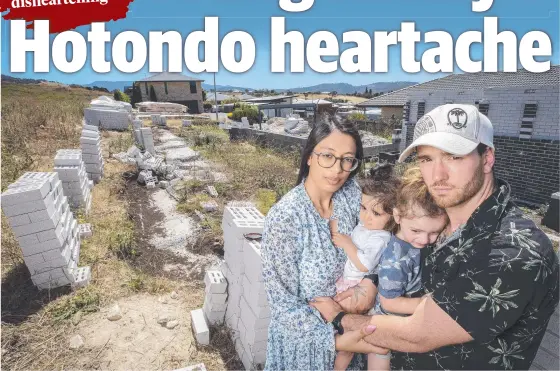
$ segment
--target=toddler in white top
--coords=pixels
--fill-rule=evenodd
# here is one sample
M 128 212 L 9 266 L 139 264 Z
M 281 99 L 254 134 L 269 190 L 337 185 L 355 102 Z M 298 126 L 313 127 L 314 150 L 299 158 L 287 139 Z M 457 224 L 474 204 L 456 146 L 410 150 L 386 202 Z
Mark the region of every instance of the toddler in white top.
M 337 294 L 359 284 L 367 273 L 378 273 L 380 259 L 387 246 L 396 225 L 392 214 L 397 202 L 397 190 L 400 183 L 399 179 L 393 174 L 392 165 L 382 165 L 371 170 L 368 177 L 359 181 L 362 191 L 362 198 L 360 208 L 360 220 L 350 236 L 338 233 L 336 221 L 331 221 L 331 231 L 333 243 L 336 247 L 343 248 L 348 258 L 345 266 L 343 276 L 338 279 L 336 283 Z M 335 370 L 341 370 L 346 369 L 354 354 L 346 352 L 338 352 L 335 361 Z

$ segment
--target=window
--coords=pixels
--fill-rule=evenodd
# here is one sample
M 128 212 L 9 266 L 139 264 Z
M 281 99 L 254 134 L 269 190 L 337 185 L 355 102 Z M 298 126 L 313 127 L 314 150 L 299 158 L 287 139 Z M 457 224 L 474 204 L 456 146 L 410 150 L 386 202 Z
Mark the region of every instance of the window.
M 530 139 L 532 135 L 533 129 L 533 122 L 531 121 L 522 121 L 520 131 L 520 138 L 525 139 Z
M 167 82 L 164 82 L 165 93 L 168 94 L 168 87 Z
M 418 102 L 417 116 L 417 120 L 419 120 L 423 115 L 424 117 L 425 111 L 425 102 Z
M 147 95 L 149 94 L 148 85 L 146 81 L 145 83 L 145 91 Z
M 190 90 L 191 94 L 196 94 L 197 92 L 196 86 L 196 82 L 195 81 L 191 81 L 190 84 Z
M 534 118 L 536 117 L 537 109 L 537 104 L 530 103 L 532 104 L 525 104 L 523 116 L 523 118 Z
M 480 113 L 485 114 L 483 115 L 488 116 L 489 108 L 489 103 L 482 103 L 478 105 L 478 109 Z

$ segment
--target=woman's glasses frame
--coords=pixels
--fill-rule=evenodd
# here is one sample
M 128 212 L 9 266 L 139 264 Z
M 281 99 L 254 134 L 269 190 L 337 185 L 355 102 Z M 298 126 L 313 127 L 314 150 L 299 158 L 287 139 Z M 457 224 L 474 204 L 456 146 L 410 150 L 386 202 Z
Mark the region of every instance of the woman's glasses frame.
M 343 171 L 347 172 L 351 172 L 357 169 L 360 163 L 360 159 L 356 158 L 357 157 L 349 156 L 337 157 L 330 153 L 321 152 L 317 152 L 313 151 L 313 152 L 317 157 L 317 162 L 321 167 L 326 168 L 331 168 L 338 162 L 340 162 L 340 166 L 342 170 Z M 334 162 L 329 166 L 325 166 L 324 164 L 321 164 L 321 160 L 320 160 L 324 155 L 328 155 L 333 157 L 334 158 Z M 353 160 L 352 167 L 348 170 L 343 168 L 343 160 L 345 160 L 346 159 L 351 159 Z

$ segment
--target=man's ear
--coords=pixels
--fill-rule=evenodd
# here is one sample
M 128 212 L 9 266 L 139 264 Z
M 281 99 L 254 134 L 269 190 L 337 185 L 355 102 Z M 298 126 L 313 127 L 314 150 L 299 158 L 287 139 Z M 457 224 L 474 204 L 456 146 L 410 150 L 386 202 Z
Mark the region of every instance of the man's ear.
M 492 173 L 495 162 L 495 150 L 489 147 L 484 153 L 483 156 L 483 167 L 484 173 L 489 174 L 487 173 Z

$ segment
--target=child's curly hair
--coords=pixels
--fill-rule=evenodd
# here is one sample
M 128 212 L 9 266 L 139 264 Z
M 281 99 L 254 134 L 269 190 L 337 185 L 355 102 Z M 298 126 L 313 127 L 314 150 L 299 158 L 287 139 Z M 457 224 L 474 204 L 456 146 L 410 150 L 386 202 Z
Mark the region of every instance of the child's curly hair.
M 397 204 L 397 190 L 399 189 L 401 182 L 398 177 L 394 174 L 393 165 L 389 164 L 383 164 L 369 170 L 368 176 L 358 181 L 363 193 L 378 200 L 377 204 L 381 206 L 384 212 L 392 216 L 384 229 L 393 232 L 398 227 L 393 217 L 393 210 Z
M 435 202 L 428 190 L 428 188 L 423 179 L 419 167 L 413 166 L 406 170 L 401 179 L 401 183 L 397 193 L 397 199 L 396 206 L 401 216 L 408 217 L 419 217 L 421 216 L 436 217 L 446 214 L 445 210 L 439 207 Z M 424 215 L 414 215 L 414 205 L 424 210 Z

